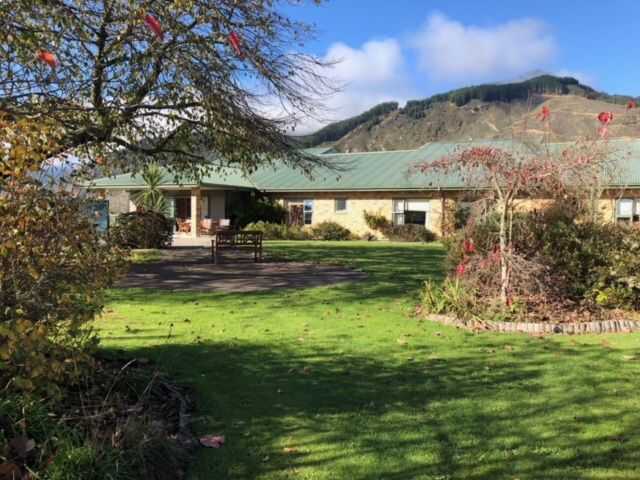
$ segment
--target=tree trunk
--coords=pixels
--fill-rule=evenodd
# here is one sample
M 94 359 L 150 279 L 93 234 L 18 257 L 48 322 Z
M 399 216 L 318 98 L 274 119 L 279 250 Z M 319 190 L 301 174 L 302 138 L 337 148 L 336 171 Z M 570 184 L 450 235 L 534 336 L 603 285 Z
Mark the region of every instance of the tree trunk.
M 502 303 L 506 305 L 507 303 L 508 286 L 509 282 L 508 273 L 508 268 L 506 256 L 508 243 L 507 238 L 507 226 L 508 208 L 506 202 L 501 202 L 500 222 L 499 229 L 499 250 L 500 256 L 501 278 L 500 298 Z

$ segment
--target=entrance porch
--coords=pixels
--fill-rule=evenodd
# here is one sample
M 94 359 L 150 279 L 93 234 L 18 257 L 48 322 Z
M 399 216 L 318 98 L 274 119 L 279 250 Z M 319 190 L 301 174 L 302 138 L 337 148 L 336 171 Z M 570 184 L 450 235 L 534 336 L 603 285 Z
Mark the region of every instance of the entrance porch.
M 181 243 L 179 239 L 200 239 L 210 242 L 211 235 L 215 234 L 216 230 L 229 228 L 230 220 L 227 214 L 228 205 L 226 190 L 194 188 L 189 190 L 168 190 L 164 193 L 168 201 L 170 214 L 175 220 L 174 243 Z

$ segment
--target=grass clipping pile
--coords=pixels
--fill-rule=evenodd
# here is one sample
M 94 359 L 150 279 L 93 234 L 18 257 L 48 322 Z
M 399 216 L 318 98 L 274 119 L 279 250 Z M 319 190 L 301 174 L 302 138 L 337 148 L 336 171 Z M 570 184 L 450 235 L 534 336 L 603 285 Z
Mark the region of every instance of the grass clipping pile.
M 109 358 L 100 358 L 89 382 L 66 392 L 65 399 L 47 402 L 24 396 L 7 396 L 0 400 L 0 480 L 50 479 L 54 480 L 76 478 L 86 480 L 110 478 L 164 480 L 184 478 L 187 464 L 197 443 L 189 428 L 192 405 L 188 391 L 172 382 L 165 374 L 153 368 L 146 359 L 120 360 Z

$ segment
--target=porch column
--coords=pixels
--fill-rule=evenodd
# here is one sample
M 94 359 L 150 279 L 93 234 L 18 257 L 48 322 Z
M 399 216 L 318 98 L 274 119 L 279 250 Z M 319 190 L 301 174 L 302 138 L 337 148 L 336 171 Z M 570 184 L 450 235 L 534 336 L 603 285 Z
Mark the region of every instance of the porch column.
M 199 222 L 201 215 L 201 193 L 199 188 L 191 189 L 191 236 L 195 238 L 198 236 Z

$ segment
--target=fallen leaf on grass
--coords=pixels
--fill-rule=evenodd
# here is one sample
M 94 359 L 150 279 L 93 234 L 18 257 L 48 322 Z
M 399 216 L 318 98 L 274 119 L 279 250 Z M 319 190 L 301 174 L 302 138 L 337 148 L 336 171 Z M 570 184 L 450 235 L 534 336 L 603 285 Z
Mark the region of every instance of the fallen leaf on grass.
M 283 449 L 283 453 L 290 454 L 297 453 L 298 451 L 298 449 L 294 447 L 284 447 Z
M 206 447 L 213 448 L 220 448 L 225 442 L 225 437 L 221 435 L 205 435 L 199 439 L 201 445 Z

